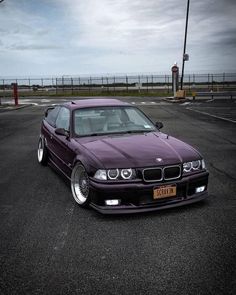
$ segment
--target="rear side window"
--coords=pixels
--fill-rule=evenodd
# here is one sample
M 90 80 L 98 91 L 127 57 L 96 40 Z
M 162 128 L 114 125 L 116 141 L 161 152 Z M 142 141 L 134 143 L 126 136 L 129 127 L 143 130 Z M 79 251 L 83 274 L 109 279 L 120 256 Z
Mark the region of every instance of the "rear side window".
M 66 107 L 61 107 L 61 108 L 57 117 L 56 122 L 56 128 L 62 128 L 68 131 L 69 131 L 70 116 L 70 112 L 69 109 L 65 108 Z
M 54 127 L 56 126 L 56 122 L 57 116 L 60 110 L 60 106 L 58 106 L 53 109 L 54 110 L 49 111 L 47 117 L 45 119 L 50 125 Z

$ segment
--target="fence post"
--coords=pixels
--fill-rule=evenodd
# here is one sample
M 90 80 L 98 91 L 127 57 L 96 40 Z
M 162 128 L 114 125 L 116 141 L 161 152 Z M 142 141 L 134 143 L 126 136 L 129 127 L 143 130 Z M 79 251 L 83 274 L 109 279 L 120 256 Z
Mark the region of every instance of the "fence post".
M 126 90 L 128 93 L 128 76 L 126 76 Z
M 71 76 L 71 93 L 73 96 L 73 78 Z
M 148 91 L 148 85 L 149 81 L 148 80 L 148 76 L 146 76 L 147 80 L 147 93 Z
M 223 73 L 223 91 L 225 88 L 225 73 Z
M 6 96 L 5 87 L 5 80 L 3 78 L 3 84 L 4 96 L 3 94 L 4 98 Z
M 57 85 L 58 87 L 57 79 L 56 77 L 56 96 L 58 92 Z
M 191 92 L 191 88 L 190 83 L 191 85 L 191 78 L 189 74 L 189 92 Z
M 109 77 L 106 77 L 107 83 L 107 92 L 109 93 L 108 78 Z
M 141 83 L 140 74 L 138 77 L 138 82 L 139 94 L 141 93 Z

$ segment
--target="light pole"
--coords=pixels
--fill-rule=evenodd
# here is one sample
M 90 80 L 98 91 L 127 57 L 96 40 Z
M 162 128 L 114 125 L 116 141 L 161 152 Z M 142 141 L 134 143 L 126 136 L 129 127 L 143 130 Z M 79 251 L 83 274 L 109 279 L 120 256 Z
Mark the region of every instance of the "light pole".
M 188 24 L 189 12 L 190 0 L 187 0 L 187 10 L 186 17 L 185 34 L 184 43 L 183 58 L 182 67 L 181 84 L 181 90 L 183 90 L 183 85 L 184 75 L 184 71 L 185 61 L 188 60 L 188 55 L 186 53 L 186 48 L 187 36 Z
M 5 0 L 0 0 L 0 3 L 4 1 Z M 1 104 L 1 96 L 0 98 L 0 106 Z

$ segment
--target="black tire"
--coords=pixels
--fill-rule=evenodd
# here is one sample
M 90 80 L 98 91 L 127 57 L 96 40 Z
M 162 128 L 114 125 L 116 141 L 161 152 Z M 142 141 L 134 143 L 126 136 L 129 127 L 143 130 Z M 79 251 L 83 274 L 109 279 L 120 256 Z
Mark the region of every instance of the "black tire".
M 74 167 L 72 171 L 71 178 L 71 189 L 74 200 L 82 207 L 88 207 L 90 202 L 90 193 L 89 178 L 85 168 L 79 161 Z
M 48 153 L 47 148 L 46 148 L 44 139 L 41 137 L 40 136 L 38 144 L 37 155 L 38 161 L 41 165 L 46 166 L 48 162 Z

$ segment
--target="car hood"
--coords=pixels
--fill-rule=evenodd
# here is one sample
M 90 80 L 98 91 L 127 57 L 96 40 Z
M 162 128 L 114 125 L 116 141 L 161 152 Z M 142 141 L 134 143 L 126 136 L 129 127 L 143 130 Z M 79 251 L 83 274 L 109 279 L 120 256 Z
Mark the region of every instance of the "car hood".
M 103 167 L 108 169 L 111 168 L 146 167 L 161 165 L 168 165 L 177 164 L 188 161 L 198 159 L 200 158 L 200 154 L 191 146 L 175 138 L 160 132 L 148 132 L 150 133 L 138 134 L 129 134 L 89 137 L 79 138 L 75 140 L 82 145 L 91 155 L 93 157 L 100 162 Z

